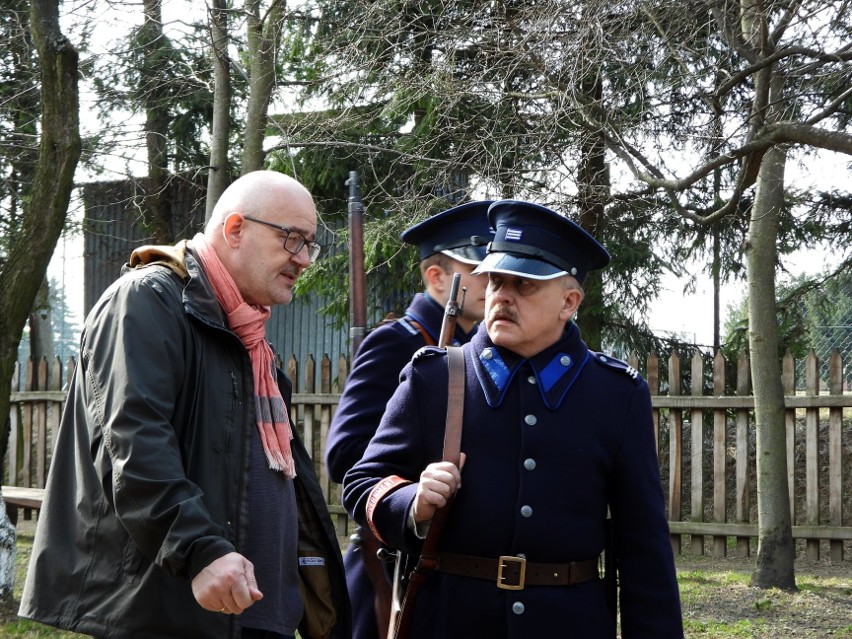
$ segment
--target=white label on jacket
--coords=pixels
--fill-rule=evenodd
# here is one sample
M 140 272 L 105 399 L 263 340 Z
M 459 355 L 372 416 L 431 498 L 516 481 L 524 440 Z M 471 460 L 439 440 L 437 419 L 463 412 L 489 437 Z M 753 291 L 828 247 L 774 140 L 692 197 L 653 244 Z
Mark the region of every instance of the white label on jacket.
M 322 557 L 299 557 L 299 566 L 325 566 L 325 559 Z

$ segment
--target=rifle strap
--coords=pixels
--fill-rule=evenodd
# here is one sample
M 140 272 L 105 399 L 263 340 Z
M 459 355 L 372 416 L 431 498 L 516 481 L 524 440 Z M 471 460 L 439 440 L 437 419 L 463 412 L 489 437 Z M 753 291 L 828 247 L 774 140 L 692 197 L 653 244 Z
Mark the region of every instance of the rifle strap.
M 418 330 L 423 338 L 426 345 L 433 346 L 437 344 L 430 334 L 426 331 L 425 327 L 416 320 L 407 315 L 405 315 L 403 319 L 410 325 Z
M 438 558 L 437 545 L 452 504 L 452 499 L 444 507 L 438 510 L 432 520 L 417 564 L 410 576 L 396 624 L 392 636 L 396 639 L 405 639 L 409 636 L 415 600 L 420 587 L 437 567 Z M 448 366 L 448 393 L 445 434 L 442 459 L 459 465 L 464 406 L 465 370 L 465 361 L 462 347 L 451 347 L 447 348 Z

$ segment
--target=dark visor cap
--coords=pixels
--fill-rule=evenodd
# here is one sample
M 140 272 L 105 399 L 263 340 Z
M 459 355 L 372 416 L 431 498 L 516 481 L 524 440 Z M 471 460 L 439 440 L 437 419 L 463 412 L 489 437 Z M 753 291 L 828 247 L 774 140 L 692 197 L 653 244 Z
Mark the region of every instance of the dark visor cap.
M 594 237 L 574 222 L 550 209 L 533 203 L 515 200 L 501 200 L 493 203 L 488 210 L 488 220 L 496 231 L 495 238 L 488 247 L 486 256 L 474 272 L 478 273 L 497 272 L 539 279 L 551 279 L 567 273 L 574 276 L 581 284 L 589 271 L 602 268 L 610 262 L 610 255 Z
M 485 257 L 487 244 L 494 238 L 494 232 L 489 224 L 487 213 L 492 200 L 465 203 L 437 214 L 404 231 L 400 237 L 406 243 L 418 246 L 420 262 L 436 253 L 443 253 L 461 262 L 476 265 Z

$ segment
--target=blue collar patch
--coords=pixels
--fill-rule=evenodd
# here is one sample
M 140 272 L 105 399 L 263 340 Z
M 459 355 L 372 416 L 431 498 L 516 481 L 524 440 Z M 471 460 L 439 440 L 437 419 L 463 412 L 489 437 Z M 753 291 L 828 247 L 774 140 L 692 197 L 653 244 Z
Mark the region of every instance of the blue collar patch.
M 537 375 L 539 383 L 544 393 L 548 393 L 556 384 L 561 378 L 565 374 L 573 367 L 573 361 L 569 354 L 562 353 L 558 353 Z
M 559 406 L 588 359 L 588 350 L 584 359 L 579 363 L 570 355 L 561 351 L 552 356 L 547 360 L 538 357 L 528 360 L 509 356 L 514 360 L 511 365 L 504 360 L 499 349 L 493 346 L 487 346 L 478 353 L 475 369 L 487 402 L 492 409 L 502 404 L 506 392 L 518 370 L 525 363 L 531 368 L 544 404 L 553 410 Z

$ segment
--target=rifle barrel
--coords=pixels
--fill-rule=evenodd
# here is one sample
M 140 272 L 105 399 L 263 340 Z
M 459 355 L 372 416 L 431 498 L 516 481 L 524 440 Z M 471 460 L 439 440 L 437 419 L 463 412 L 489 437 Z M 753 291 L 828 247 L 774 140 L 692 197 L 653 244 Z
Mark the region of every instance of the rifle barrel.
M 357 171 L 350 171 L 349 178 L 346 182 L 349 188 L 348 208 L 349 248 L 349 267 L 350 285 L 349 289 L 350 309 L 350 362 L 354 357 L 366 332 L 366 287 L 365 280 L 363 226 L 364 209 L 357 181 Z

